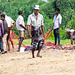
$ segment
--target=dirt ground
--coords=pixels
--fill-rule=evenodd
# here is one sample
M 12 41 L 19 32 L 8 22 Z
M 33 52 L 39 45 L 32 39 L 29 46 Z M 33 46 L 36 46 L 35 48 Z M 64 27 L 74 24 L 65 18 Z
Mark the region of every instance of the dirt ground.
M 15 52 L 13 52 L 1 55 L 0 53 L 0 75 L 75 75 L 75 51 L 69 50 L 51 50 L 47 49 L 49 50 L 45 49 L 47 50 L 43 50 L 42 49 L 41 54 L 43 57 L 41 58 L 36 57 L 37 58 L 32 58 L 31 51 L 27 51 L 23 53 Z M 35 53 L 35 57 L 36 56 L 37 50 Z

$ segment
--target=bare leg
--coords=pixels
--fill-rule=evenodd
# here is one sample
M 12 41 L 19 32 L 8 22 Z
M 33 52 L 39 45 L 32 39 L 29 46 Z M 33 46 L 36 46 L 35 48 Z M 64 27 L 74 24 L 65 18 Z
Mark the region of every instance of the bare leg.
M 10 35 L 10 41 L 12 45 L 13 50 L 14 48 L 13 41 Z
M 20 49 L 22 43 L 24 39 L 25 38 L 20 38 L 19 45 L 18 51 L 19 53 Z
M 10 45 L 9 40 L 7 40 L 8 50 L 9 52 L 10 50 Z
M 11 43 L 14 50 L 14 48 L 13 41 L 11 39 Z
M 38 50 L 37 57 L 43 57 L 41 56 L 40 55 L 40 54 L 41 48 Z
M 71 43 L 73 46 L 73 40 L 71 36 Z
M 32 58 L 35 58 L 34 54 L 34 50 L 32 50 Z

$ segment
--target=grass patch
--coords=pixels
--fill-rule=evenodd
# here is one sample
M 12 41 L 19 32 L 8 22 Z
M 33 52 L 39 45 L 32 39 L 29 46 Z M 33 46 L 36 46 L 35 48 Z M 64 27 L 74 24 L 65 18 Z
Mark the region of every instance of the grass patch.
M 71 40 L 69 39 L 64 39 L 66 40 L 61 40 L 61 42 L 59 42 L 63 45 L 66 44 L 70 44 L 71 42 Z M 24 45 L 31 45 L 31 39 L 25 39 L 23 42 Z M 46 42 L 50 42 L 54 43 L 54 40 L 46 40 Z M 16 40 L 15 41 L 15 42 L 18 46 L 19 42 Z
M 70 44 L 71 42 L 71 40 L 69 39 L 64 39 L 66 40 L 61 40 L 60 44 L 65 45 L 66 44 Z M 46 40 L 46 42 L 50 42 L 54 43 L 56 41 L 52 40 Z

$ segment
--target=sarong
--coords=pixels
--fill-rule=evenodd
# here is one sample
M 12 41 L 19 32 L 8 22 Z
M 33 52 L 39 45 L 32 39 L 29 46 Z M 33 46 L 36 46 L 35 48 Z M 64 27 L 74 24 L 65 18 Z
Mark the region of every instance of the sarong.
M 35 27 L 31 26 L 31 34 L 32 36 L 31 41 L 32 39 L 31 46 L 31 50 L 37 50 L 41 49 L 44 43 L 44 39 L 42 34 L 41 31 L 40 27 Z

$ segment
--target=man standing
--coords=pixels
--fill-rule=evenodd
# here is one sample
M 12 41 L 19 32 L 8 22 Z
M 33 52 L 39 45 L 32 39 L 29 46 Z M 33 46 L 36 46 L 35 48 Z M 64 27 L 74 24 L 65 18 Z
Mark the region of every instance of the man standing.
M 62 18 L 62 16 L 58 13 L 60 13 L 60 9 L 58 8 L 55 9 L 55 13 L 56 15 L 54 17 L 53 23 L 51 27 L 51 30 L 54 25 L 54 32 L 55 42 L 55 46 L 57 43 L 57 37 L 58 39 L 58 45 L 60 45 L 60 36 L 59 32 L 60 34 L 60 29 Z
M 8 27 L 7 23 L 5 19 L 5 15 L 3 14 L 1 15 L 1 19 L 3 22 L 4 31 L 3 42 L 3 48 L 5 52 L 7 52 L 7 48 L 6 45 L 8 32 Z
M 33 59 L 35 56 L 34 55 L 34 51 L 37 50 L 38 50 L 37 57 L 41 57 L 40 54 L 41 49 L 44 43 L 44 40 L 43 40 L 45 36 L 44 33 L 44 29 L 43 16 L 39 13 L 40 9 L 40 6 L 39 5 L 35 5 L 33 11 L 35 12 L 33 14 L 29 15 L 27 24 L 28 26 L 28 31 L 30 38 L 31 36 L 32 41 L 31 45 L 32 55 Z M 30 34 L 29 27 L 31 24 L 31 32 Z M 41 31 L 42 28 L 42 33 Z M 43 35 L 42 36 L 42 34 L 43 34 Z
M 25 37 L 25 30 L 26 30 L 24 22 L 23 13 L 22 11 L 19 11 L 18 14 L 19 15 L 16 21 L 16 25 L 18 32 L 19 30 L 20 38 L 18 51 L 19 53 L 20 49 L 20 48 L 23 41 Z
M 10 30 L 14 28 L 15 24 L 15 22 L 11 17 L 7 16 L 5 12 L 1 13 L 5 15 L 5 19 L 8 25 L 8 34 L 7 39 L 8 51 L 10 51 L 10 44 L 9 40 L 10 36 Z M 12 40 L 10 40 L 13 47 L 14 48 Z M 13 24 L 12 28 L 11 25 L 11 24 Z
M 2 20 L 0 20 L 0 48 L 2 55 L 4 52 L 3 46 L 3 42 L 2 38 L 4 34 L 4 29 Z

